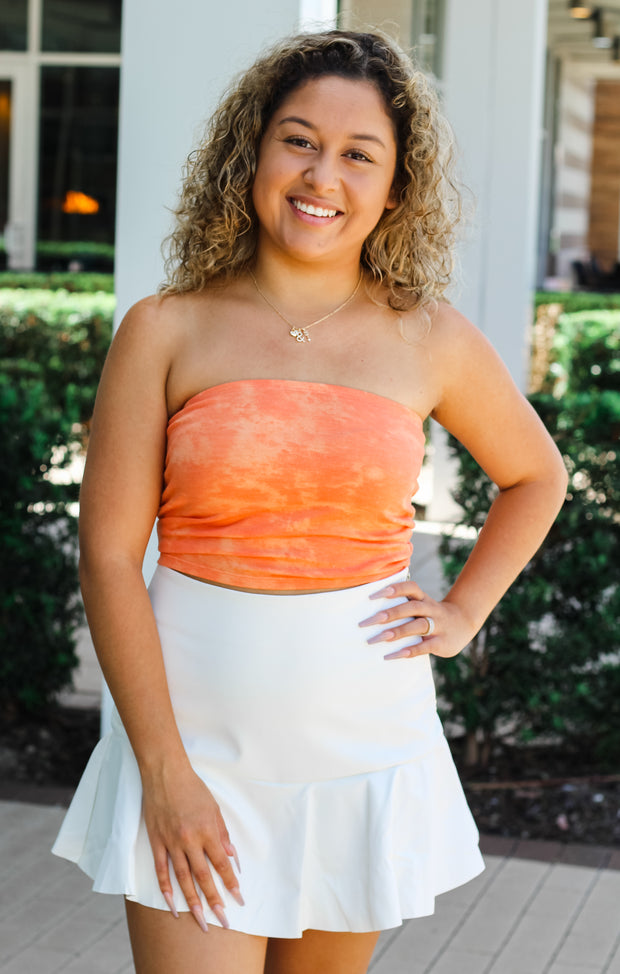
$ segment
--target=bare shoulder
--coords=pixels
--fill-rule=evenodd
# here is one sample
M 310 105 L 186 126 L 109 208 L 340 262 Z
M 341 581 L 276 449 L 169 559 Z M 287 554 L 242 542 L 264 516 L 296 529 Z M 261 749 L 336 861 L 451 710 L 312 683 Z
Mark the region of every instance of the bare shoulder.
M 435 351 L 440 352 L 448 358 L 451 356 L 458 357 L 469 350 L 477 350 L 481 347 L 492 347 L 480 329 L 461 312 L 456 308 L 447 302 L 438 302 L 436 307 L 430 314 L 430 326 L 428 334 L 428 339 Z
M 506 412 L 525 409 L 526 404 L 507 367 L 483 332 L 457 309 L 446 303 L 440 303 L 433 317 L 428 341 L 438 380 L 438 399 L 431 415 L 460 438 L 468 433 L 468 428 L 476 425 L 484 419 L 490 426 L 494 416 L 504 418 Z
M 477 326 L 458 310 L 446 302 L 440 302 L 432 316 L 427 339 L 429 349 L 438 374 L 439 386 L 443 393 L 442 398 L 456 395 L 459 390 L 485 375 L 490 382 L 513 383 L 508 370 L 489 340 Z
M 145 372 L 164 381 L 181 349 L 185 347 L 191 335 L 193 312 L 197 297 L 193 294 L 178 294 L 164 295 L 154 294 L 140 300 L 129 308 L 122 319 L 111 346 L 107 368 L 114 368 L 122 358 L 126 368 L 130 367 L 138 372 Z
M 165 348 L 172 347 L 183 327 L 184 317 L 182 310 L 188 296 L 184 295 L 166 295 L 152 294 L 140 300 L 130 307 L 123 317 L 116 336 L 115 341 L 138 342 L 147 341 L 151 344 Z

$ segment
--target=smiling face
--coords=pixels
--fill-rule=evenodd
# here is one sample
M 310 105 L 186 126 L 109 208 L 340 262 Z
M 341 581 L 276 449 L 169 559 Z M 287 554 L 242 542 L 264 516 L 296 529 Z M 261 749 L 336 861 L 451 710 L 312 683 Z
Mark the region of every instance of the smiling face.
M 312 261 L 339 259 L 359 262 L 362 245 L 385 211 L 396 205 L 392 192 L 397 152 L 394 127 L 377 88 L 370 82 L 329 75 L 308 81 L 291 93 L 274 113 L 262 139 L 252 196 L 259 223 L 258 247 L 261 252 L 271 251 L 295 260 Z

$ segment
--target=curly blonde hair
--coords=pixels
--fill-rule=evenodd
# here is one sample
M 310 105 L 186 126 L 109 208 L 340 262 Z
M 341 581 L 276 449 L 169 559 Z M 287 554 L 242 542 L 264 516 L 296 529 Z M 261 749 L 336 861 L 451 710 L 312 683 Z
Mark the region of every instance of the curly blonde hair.
M 455 228 L 461 216 L 461 200 L 453 174 L 453 138 L 440 112 L 435 92 L 426 77 L 390 39 L 378 33 L 333 30 L 299 35 L 280 42 L 237 79 L 211 118 L 204 140 L 188 159 L 176 219 L 176 228 L 167 239 L 166 280 L 160 289 L 164 294 L 198 290 L 214 282 L 231 280 L 254 263 L 258 224 L 251 196 L 261 140 L 274 113 L 290 93 L 307 81 L 327 75 L 369 81 L 377 87 L 396 129 L 397 159 L 394 183 L 398 205 L 384 214 L 364 243 L 360 263 L 388 292 L 388 305 L 397 310 L 423 306 L 441 297 L 449 282 L 453 266 Z

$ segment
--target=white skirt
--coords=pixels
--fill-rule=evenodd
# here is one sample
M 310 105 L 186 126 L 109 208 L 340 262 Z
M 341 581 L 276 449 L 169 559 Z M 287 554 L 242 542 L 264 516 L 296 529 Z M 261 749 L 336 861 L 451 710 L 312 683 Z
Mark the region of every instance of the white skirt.
M 306 929 L 361 932 L 397 927 L 404 919 L 432 914 L 435 896 L 473 878 L 484 868 L 475 828 L 437 714 L 429 657 L 384 661 L 384 654 L 411 643 L 411 639 L 368 645 L 366 639 L 379 629 L 359 629 L 358 623 L 383 607 L 383 600 L 369 601 L 368 595 L 405 575 L 344 590 L 298 595 L 251 594 L 213 586 L 159 566 L 149 589 L 161 639 L 168 682 L 179 730 L 193 767 L 215 796 L 242 864 L 240 883 L 246 906 L 237 905 L 216 877 L 232 929 L 256 935 L 296 938 Z M 112 729 L 95 748 L 52 851 L 77 863 L 94 881 L 95 891 L 120 894 L 149 907 L 168 909 L 159 889 L 141 809 L 141 783 L 137 764 L 118 714 L 113 714 Z M 176 908 L 188 910 L 171 868 Z M 202 899 L 208 923 L 219 923 Z

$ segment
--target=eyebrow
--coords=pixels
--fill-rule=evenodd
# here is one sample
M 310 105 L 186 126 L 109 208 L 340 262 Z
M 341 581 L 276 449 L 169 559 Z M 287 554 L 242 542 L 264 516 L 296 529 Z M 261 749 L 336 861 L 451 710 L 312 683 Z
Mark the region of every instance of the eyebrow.
M 316 127 L 310 122 L 298 116 L 287 116 L 279 121 L 277 125 L 282 125 L 286 123 L 295 123 L 314 131 Z M 354 133 L 347 137 L 353 140 L 367 141 L 375 143 L 385 149 L 385 145 L 381 139 L 375 135 L 363 133 Z

